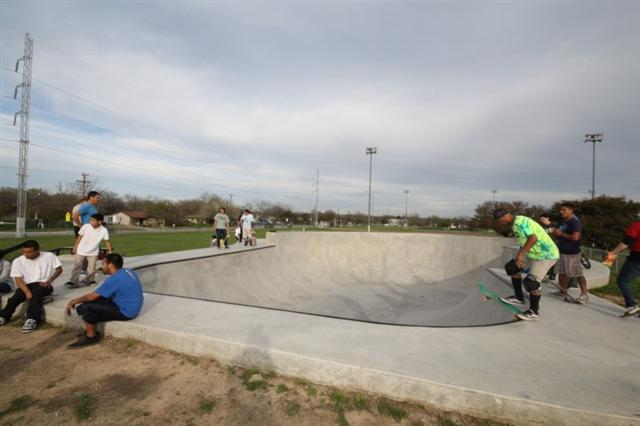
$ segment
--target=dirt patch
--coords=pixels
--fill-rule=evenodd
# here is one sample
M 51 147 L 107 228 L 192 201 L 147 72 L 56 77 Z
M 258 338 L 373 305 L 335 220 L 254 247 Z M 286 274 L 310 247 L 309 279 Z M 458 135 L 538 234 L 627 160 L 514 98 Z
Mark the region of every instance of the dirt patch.
M 188 356 L 144 344 L 134 340 L 107 337 L 98 345 L 74 351 L 65 348 L 74 341 L 77 333 L 46 326 L 26 336 L 15 323 L 0 328 L 0 375 L 4 392 L 0 392 L 0 425 L 65 424 L 130 425 L 329 425 L 498 425 L 493 422 L 438 410 L 417 404 L 395 401 L 364 393 L 350 393 L 269 372 L 223 365 L 211 359 Z

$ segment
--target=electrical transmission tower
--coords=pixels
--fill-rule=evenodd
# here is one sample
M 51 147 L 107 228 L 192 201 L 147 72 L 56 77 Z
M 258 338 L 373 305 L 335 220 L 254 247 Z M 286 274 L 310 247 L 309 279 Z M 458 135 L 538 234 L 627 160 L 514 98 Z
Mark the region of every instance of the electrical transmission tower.
M 75 181 L 82 184 L 82 196 L 86 196 L 88 187 L 88 184 L 92 183 L 86 178 L 91 174 L 83 172 L 81 173 L 82 177 L 82 180 L 77 180 Z
M 19 88 L 21 88 L 21 110 L 14 115 L 14 126 L 16 125 L 17 117 L 20 114 L 20 144 L 18 174 L 17 203 L 16 232 L 16 238 L 22 238 L 26 236 L 27 189 L 28 163 L 29 127 L 31 90 L 33 47 L 33 37 L 28 33 L 25 34 L 24 56 L 18 59 L 16 62 L 15 72 L 18 72 L 20 62 L 23 62 L 22 83 L 15 88 L 14 94 L 14 98 L 17 99 L 17 93 Z
M 312 186 L 313 190 L 312 193 L 315 197 L 315 206 L 314 210 L 315 214 L 315 226 L 317 227 L 319 223 L 318 219 L 319 199 L 319 189 L 320 185 L 319 176 L 319 169 L 317 169 L 313 179 Z

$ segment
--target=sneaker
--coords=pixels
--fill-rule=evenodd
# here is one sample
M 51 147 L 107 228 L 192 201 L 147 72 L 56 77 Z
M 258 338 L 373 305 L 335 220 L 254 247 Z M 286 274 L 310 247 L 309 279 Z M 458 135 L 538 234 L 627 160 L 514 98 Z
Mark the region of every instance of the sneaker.
M 588 303 L 588 298 L 589 300 L 588 294 L 584 293 L 582 293 L 577 299 L 573 299 L 575 300 L 575 303 L 582 304 Z
M 65 282 L 65 286 L 70 289 L 78 288 L 79 286 L 79 284 L 71 282 L 67 282 L 66 284 Z
M 0 317 L 0 326 L 5 325 L 7 322 L 4 317 Z
M 626 317 L 638 314 L 640 314 L 640 308 L 637 304 L 636 306 L 631 307 L 624 312 L 623 317 Z
M 88 286 L 96 284 L 96 281 L 95 280 L 91 280 L 91 281 L 86 282 L 87 287 Z
M 84 335 L 81 337 L 75 342 L 67 346 L 68 349 L 76 349 L 92 345 L 99 343 L 100 338 L 98 334 L 94 335 L 96 336 L 90 337 Z
M 530 309 L 528 310 L 520 313 L 516 315 L 519 319 L 527 321 L 538 320 L 538 314 L 537 314 L 533 311 Z
M 504 298 L 502 297 L 499 299 L 505 303 L 513 305 L 518 305 L 522 306 L 525 304 L 524 300 L 519 299 L 514 295 L 515 296 L 511 296 Z
M 35 319 L 27 319 L 23 325 L 22 330 L 23 333 L 29 333 L 33 331 L 37 328 L 37 323 Z

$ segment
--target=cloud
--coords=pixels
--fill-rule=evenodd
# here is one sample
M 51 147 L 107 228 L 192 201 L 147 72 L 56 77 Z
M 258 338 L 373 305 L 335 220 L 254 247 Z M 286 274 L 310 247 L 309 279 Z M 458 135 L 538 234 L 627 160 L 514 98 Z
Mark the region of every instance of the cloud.
M 105 159 L 104 163 L 50 150 L 41 158 L 34 147 L 32 184 L 46 185 L 86 170 L 101 176 L 100 183 L 118 192 L 139 192 L 174 198 L 206 192 L 234 192 L 240 202 L 264 197 L 303 209 L 312 207 L 311 178 L 317 167 L 321 175 L 321 209 L 367 210 L 368 161 L 363 148 L 376 145 L 380 153 L 373 159 L 376 206 L 397 214 L 404 212 L 404 189 L 410 189 L 410 210 L 423 214 L 470 215 L 475 205 L 491 197 L 490 190 L 497 188 L 500 195 L 549 205 L 555 199 L 585 196 L 590 184 L 591 149 L 580 141 L 588 130 L 605 132 L 605 141 L 598 149 L 598 191 L 640 198 L 635 161 L 640 150 L 636 141 L 640 61 L 637 23 L 640 7 L 630 4 L 551 5 L 391 4 L 193 4 L 179 8 L 171 4 L 51 4 L 5 3 L 2 65 L 10 64 L 20 52 L 22 34 L 27 28 L 35 38 L 33 140 L 48 147 Z M 4 148 L 2 167 L 16 163 L 14 151 Z M 52 158 L 65 172 L 43 171 Z M 45 82 L 93 102 L 88 103 L 48 86 Z M 2 112 L 8 113 L 9 105 L 3 101 Z

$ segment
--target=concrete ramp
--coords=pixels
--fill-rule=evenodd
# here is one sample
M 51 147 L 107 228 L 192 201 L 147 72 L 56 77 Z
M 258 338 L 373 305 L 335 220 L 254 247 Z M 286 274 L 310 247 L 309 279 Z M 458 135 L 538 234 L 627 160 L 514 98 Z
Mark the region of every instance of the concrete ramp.
M 504 294 L 509 292 L 501 281 L 488 272 L 488 268 L 503 265 L 504 238 L 443 234 L 361 233 L 346 232 L 324 233 L 283 233 L 269 233 L 267 243 L 275 245 L 261 250 L 243 251 L 194 259 L 179 258 L 175 261 L 136 267 L 146 292 L 337 318 L 376 323 L 411 326 L 450 327 L 484 326 L 511 322 L 513 317 L 494 302 L 483 302 L 476 286 L 479 281 Z

